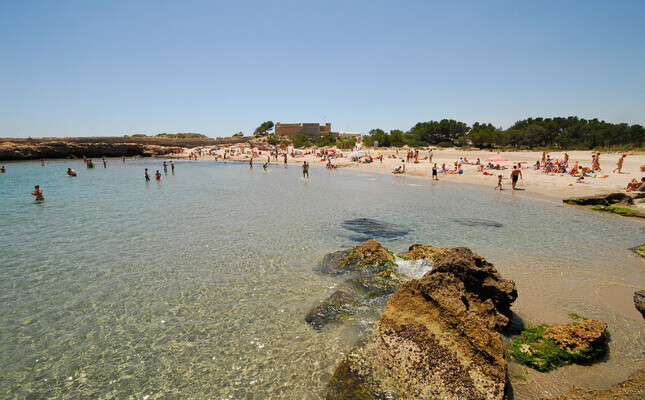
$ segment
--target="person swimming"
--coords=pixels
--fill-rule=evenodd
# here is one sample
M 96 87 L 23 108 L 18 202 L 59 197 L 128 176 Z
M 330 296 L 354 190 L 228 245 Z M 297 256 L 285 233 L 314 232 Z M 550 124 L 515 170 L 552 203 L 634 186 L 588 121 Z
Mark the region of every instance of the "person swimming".
M 4 165 L 0 167 L 0 173 L 5 173 L 6 171 L 5 167 Z
M 40 189 L 39 185 L 36 185 L 34 191 L 34 192 L 30 193 L 34 196 L 36 196 L 36 201 L 44 201 L 45 199 L 43 195 L 42 189 Z
M 77 174 L 75 170 L 70 168 L 68 168 L 67 173 L 67 175 L 72 176 L 70 177 L 74 177 L 78 175 Z

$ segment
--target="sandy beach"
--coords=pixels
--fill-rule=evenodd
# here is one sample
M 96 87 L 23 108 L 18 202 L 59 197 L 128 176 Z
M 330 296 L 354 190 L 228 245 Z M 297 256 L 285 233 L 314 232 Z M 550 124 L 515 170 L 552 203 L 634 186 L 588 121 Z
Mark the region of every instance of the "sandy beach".
M 467 159 L 469 163 L 474 163 L 479 159 L 484 164 L 489 157 L 500 156 L 509 161 L 493 162 L 507 168 L 500 170 L 487 170 L 488 174 L 478 171 L 479 165 L 462 164 L 463 174 L 438 173 L 439 180 L 489 187 L 492 191 L 497 184 L 497 177 L 500 173 L 503 177 L 502 186 L 504 191 L 512 193 L 510 174 L 514 163 L 522 162 L 522 178 L 518 181 L 516 194 L 538 195 L 560 200 L 564 198 L 612 193 L 620 191 L 624 192 L 628 182 L 634 179 L 640 180 L 645 174 L 640 168 L 645 162 L 645 154 L 630 152 L 601 153 L 600 160 L 601 171 L 596 175 L 605 177 L 586 177 L 583 184 L 576 182 L 577 178 L 568 174 L 546 174 L 543 169 L 537 171 L 533 169 L 533 164 L 542 158 L 542 152 L 532 151 L 523 151 L 507 152 L 501 151 L 465 150 L 450 148 L 434 150 L 432 164 L 428 159 L 429 150 L 420 151 L 418 163 L 406 162 L 406 176 L 410 176 L 431 179 L 432 167 L 435 162 L 440 169 L 442 164 L 446 164 L 446 169 L 454 169 L 454 163 L 462 158 Z M 348 156 L 351 151 L 347 150 L 339 151 L 344 156 L 332 159 L 332 163 L 340 168 L 352 168 L 378 173 L 391 174 L 394 167 L 403 165 L 407 150 L 388 148 L 381 148 L 384 157 L 382 162 L 375 158 L 373 163 L 352 163 Z M 306 161 L 313 165 L 325 165 L 328 161 L 315 155 L 316 149 L 308 149 L 306 155 L 298 157 L 288 157 L 288 164 L 301 164 Z M 567 151 L 570 166 L 577 161 L 581 167 L 591 167 L 592 151 Z M 622 154 L 627 154 L 621 173 L 613 172 L 616 167 L 616 163 Z M 267 151 L 262 151 L 260 156 L 254 159 L 254 163 L 258 168 L 266 161 Z M 547 153 L 554 160 L 563 160 L 565 151 Z M 249 156 L 229 158 L 233 161 L 248 162 Z M 375 149 L 364 149 L 366 154 L 371 154 Z M 188 156 L 188 152 L 177 156 L 183 158 Z M 212 156 L 204 156 L 203 159 L 212 159 Z M 219 156 L 223 156 L 223 151 L 218 151 Z M 279 163 L 283 162 L 281 157 Z

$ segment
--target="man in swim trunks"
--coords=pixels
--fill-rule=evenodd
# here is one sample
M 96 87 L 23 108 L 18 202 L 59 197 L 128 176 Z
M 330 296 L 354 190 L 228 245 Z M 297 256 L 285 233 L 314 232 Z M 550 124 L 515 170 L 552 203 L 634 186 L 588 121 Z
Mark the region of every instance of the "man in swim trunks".
M 302 168 L 303 174 L 303 178 L 305 177 L 309 178 L 309 176 L 308 172 L 309 166 L 307 162 L 308 161 L 304 161 Z
M 144 171 L 145 176 L 145 180 L 148 181 L 150 181 L 150 177 L 148 172 L 148 168 L 145 168 L 145 173 Z
M 174 172 L 175 168 L 174 162 L 171 160 L 170 163 L 171 167 L 171 171 Z
M 36 201 L 44 201 L 45 199 L 42 192 L 42 189 L 40 189 L 39 185 L 36 185 L 33 193 L 32 194 L 32 195 L 36 196 Z
M 436 162 L 433 166 L 432 171 L 432 179 L 434 180 L 438 180 L 437 170 L 437 166 Z
M 165 160 L 163 163 L 164 173 L 167 173 L 167 164 Z
M 514 165 L 513 167 L 513 171 L 511 172 L 512 184 L 512 189 L 515 190 L 516 182 L 517 184 L 518 179 L 522 177 L 521 169 L 518 166 Z

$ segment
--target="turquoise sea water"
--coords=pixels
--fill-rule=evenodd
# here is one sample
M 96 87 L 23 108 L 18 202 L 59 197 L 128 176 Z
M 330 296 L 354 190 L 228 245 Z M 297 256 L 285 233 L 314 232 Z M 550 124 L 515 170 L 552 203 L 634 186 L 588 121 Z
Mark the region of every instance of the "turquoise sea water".
M 574 385 L 608 386 L 645 364 L 645 333 L 643 321 L 613 307 L 598 292 L 607 284 L 645 288 L 645 263 L 628 249 L 645 241 L 645 224 L 641 221 L 607 215 L 499 192 L 406 177 L 369 174 L 354 170 L 329 171 L 312 167 L 310 179 L 303 179 L 298 165 L 248 168 L 248 164 L 176 161 L 176 173 L 164 175 L 161 181 L 144 182 L 143 168 L 163 170 L 159 158 L 125 162 L 110 159 L 107 168 L 86 169 L 80 161 L 18 162 L 6 163 L 8 173 L 0 174 L 0 396 L 11 398 L 252 398 L 319 399 L 336 364 L 370 328 L 384 302 L 376 301 L 347 323 L 315 331 L 302 320 L 307 311 L 344 284 L 344 278 L 316 274 L 313 269 L 326 253 L 358 244 L 341 224 L 351 218 L 372 218 L 410 229 L 406 236 L 380 241 L 393 252 L 405 251 L 413 242 L 445 246 L 468 246 L 495 264 L 504 277 L 515 280 L 520 296 L 513 310 L 528 323 L 561 321 L 569 311 L 608 322 L 613 336 L 609 359 L 591 367 L 569 367 L 549 376 L 554 391 Z M 534 396 L 538 389 L 530 384 L 514 386 L 518 398 Z M 39 204 L 29 194 L 38 183 L 43 190 L 46 201 Z M 472 220 L 491 220 L 502 226 L 472 224 Z M 79 177 L 67 177 L 66 167 L 76 168 Z

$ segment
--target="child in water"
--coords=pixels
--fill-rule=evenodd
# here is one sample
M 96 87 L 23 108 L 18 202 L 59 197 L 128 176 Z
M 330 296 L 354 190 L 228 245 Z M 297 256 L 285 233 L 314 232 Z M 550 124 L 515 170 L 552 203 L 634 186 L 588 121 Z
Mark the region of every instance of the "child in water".
M 34 192 L 30 193 L 34 196 L 36 196 L 36 201 L 44 201 L 45 199 L 42 192 L 42 189 L 40 189 L 39 185 L 36 185 L 34 191 Z
M 160 180 L 161 178 L 161 174 L 159 170 L 156 170 L 155 177 L 156 180 Z
M 499 188 L 499 190 L 503 190 L 502 187 L 502 181 L 503 177 L 502 175 L 498 175 L 498 183 L 496 187 L 495 186 L 495 190 Z

